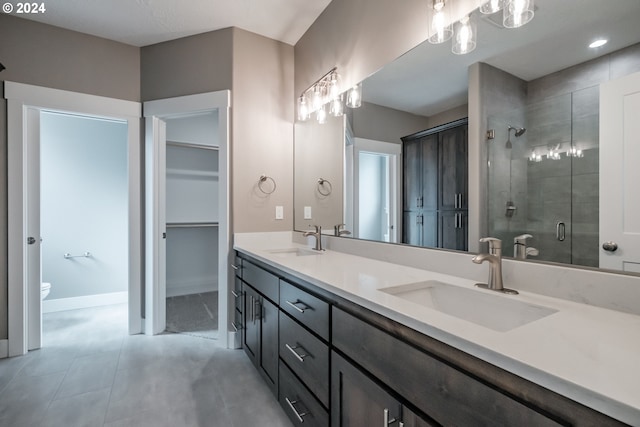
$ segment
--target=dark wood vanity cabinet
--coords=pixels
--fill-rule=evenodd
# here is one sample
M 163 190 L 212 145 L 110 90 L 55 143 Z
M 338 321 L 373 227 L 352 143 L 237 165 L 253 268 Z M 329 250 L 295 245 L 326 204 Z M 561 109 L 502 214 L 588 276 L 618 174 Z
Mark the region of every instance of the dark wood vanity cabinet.
M 275 277 L 275 283 L 278 283 L 278 278 L 270 273 L 243 259 L 242 264 L 243 297 L 244 305 L 242 312 L 243 336 L 243 346 L 244 350 L 269 386 L 274 395 L 278 396 L 278 349 L 279 315 L 277 305 L 256 289 L 262 289 L 271 295 L 278 297 L 278 287 L 275 288 L 275 293 L 269 288 Z
M 243 259 L 242 285 L 244 289 L 243 308 L 245 350 L 277 397 L 283 409 L 294 425 L 329 426 L 374 426 L 383 424 L 400 427 L 455 426 L 620 426 L 624 424 L 551 391 L 331 293 L 257 261 L 251 263 Z M 263 291 L 277 298 L 278 304 L 252 285 L 260 281 Z
M 468 134 L 467 119 L 457 121 L 401 138 L 403 142 L 403 243 L 423 246 L 462 250 L 467 250 L 468 246 L 467 216 L 468 202 Z

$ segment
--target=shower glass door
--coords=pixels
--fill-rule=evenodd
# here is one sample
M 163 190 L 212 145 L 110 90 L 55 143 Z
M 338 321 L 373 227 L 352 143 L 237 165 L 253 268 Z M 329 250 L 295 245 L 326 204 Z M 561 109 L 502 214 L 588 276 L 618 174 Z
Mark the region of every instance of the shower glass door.
M 598 267 L 598 156 L 599 87 L 596 86 L 530 103 L 523 101 L 523 108 L 511 109 L 488 118 L 488 129 L 494 130 L 494 139 L 488 139 L 488 234 L 503 240 L 503 252 L 505 256 L 514 256 L 513 245 L 515 236 L 530 234 L 527 246 L 538 251 L 530 251 L 529 259 Z

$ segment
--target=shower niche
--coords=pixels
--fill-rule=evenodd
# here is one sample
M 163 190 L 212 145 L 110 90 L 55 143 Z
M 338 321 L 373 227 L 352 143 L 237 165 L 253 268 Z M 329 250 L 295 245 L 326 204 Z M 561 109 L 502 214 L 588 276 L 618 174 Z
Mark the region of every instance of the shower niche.
M 594 86 L 559 95 L 541 98 L 531 96 L 521 102 L 520 108 L 508 108 L 503 112 L 489 116 L 487 121 L 488 185 L 488 234 L 503 240 L 503 254 L 514 257 L 511 247 L 516 237 L 525 234 L 533 236 L 527 241 L 527 246 L 537 249 L 531 259 L 597 267 L 599 254 L 599 205 L 599 86 Z

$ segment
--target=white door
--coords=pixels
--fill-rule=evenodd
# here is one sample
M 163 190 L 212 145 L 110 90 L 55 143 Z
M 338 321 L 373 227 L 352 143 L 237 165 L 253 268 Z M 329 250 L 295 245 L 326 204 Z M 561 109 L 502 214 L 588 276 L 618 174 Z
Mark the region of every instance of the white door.
M 40 348 L 42 339 L 42 303 L 40 295 L 41 291 L 41 258 L 40 205 L 40 110 L 33 108 L 26 108 L 27 117 L 26 138 L 26 161 L 24 165 L 26 181 L 25 203 L 26 213 L 26 250 L 25 265 L 27 300 L 28 350 Z
M 146 126 L 146 196 L 146 245 L 147 251 L 145 257 L 147 289 L 146 298 L 146 319 L 145 332 L 152 335 L 163 332 L 166 327 L 166 204 L 165 200 L 166 192 L 166 122 L 154 116 L 147 119 Z
M 640 181 L 640 168 L 637 163 L 640 157 L 640 72 L 602 84 L 600 90 L 600 249 L 600 267 L 635 272 L 640 272 L 640 192 L 638 188 Z

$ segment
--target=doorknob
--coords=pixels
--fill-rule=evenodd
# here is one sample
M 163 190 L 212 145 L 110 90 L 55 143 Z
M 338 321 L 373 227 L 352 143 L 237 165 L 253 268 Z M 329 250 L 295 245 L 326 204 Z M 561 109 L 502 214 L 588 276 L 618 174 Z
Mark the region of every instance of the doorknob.
M 615 242 L 611 241 L 607 241 L 602 244 L 602 248 L 606 251 L 610 252 L 614 252 L 617 250 L 618 246 Z
M 30 245 L 34 244 L 36 241 L 37 240 L 33 237 L 28 237 L 27 239 L 27 243 Z

